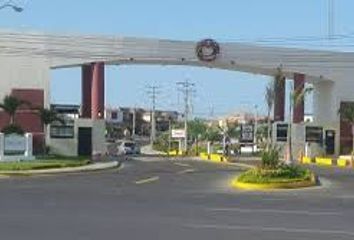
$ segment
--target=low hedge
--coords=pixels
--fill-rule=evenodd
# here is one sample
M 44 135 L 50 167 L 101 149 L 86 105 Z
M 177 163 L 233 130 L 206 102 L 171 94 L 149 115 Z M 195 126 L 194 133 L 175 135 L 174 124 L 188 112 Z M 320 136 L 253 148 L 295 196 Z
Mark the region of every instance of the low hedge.
M 56 168 L 77 167 L 87 165 L 89 162 L 89 160 L 36 160 L 32 161 L 28 161 L 10 162 L 1 162 L 0 165 L 0 171 L 17 171 L 30 170 L 51 169 Z
M 18 125 L 14 124 L 11 124 L 6 126 L 0 131 L 2 132 L 6 135 L 11 134 L 17 134 L 22 135 L 24 134 L 24 130 Z
M 262 168 L 260 167 L 248 170 L 248 171 L 240 175 L 237 179 L 238 182 L 249 183 L 258 183 L 262 184 L 267 183 L 285 183 L 305 181 L 311 181 L 313 177 L 313 173 L 309 170 L 296 166 L 282 165 L 277 168 L 273 169 Z

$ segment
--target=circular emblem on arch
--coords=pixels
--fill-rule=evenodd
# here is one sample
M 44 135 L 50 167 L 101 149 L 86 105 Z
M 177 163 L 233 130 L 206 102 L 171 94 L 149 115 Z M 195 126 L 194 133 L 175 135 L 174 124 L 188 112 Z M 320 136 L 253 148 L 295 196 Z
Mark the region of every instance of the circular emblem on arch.
M 211 39 L 205 39 L 197 43 L 196 50 L 196 54 L 199 60 L 202 61 L 210 62 L 216 60 L 216 59 L 220 53 L 220 47 L 218 43 L 215 40 Z

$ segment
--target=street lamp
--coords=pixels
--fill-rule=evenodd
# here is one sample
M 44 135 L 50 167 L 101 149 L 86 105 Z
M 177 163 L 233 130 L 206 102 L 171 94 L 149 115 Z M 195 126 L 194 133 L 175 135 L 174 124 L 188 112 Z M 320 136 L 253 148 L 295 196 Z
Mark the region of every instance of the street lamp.
M 6 8 L 12 8 L 14 11 L 19 13 L 23 11 L 24 10 L 23 8 L 10 3 L 5 3 L 7 4 L 4 4 L 0 6 L 0 10 Z

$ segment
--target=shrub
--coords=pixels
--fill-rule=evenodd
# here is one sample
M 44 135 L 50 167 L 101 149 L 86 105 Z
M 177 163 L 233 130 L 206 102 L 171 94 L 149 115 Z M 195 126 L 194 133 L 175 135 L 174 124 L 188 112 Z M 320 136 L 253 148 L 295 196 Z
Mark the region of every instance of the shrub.
M 10 134 L 18 134 L 23 135 L 24 133 L 23 129 L 19 126 L 14 124 L 11 124 L 7 126 L 2 129 L 2 131 L 5 135 Z
M 279 149 L 275 147 L 273 147 L 266 151 L 262 152 L 261 158 L 262 162 L 262 167 L 265 168 L 274 169 L 278 167 L 279 163 Z
M 311 180 L 312 174 L 310 170 L 302 168 L 298 166 L 290 165 L 279 165 L 277 169 L 270 169 L 258 168 L 252 169 L 244 173 L 239 176 L 238 180 L 242 182 L 252 183 L 285 182 L 293 182 L 305 180 Z
M 158 136 L 154 142 L 153 147 L 154 150 L 163 152 L 167 152 L 168 150 L 168 133 L 163 133 L 159 136 Z

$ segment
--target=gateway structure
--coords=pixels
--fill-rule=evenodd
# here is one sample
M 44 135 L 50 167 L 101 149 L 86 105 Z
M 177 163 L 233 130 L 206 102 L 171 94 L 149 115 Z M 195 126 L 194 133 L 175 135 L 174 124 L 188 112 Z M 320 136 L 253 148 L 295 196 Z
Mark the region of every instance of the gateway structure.
M 314 124 L 334 131 L 335 154 L 340 154 L 340 147 L 351 146 L 351 134 L 348 130 L 348 125 L 341 120 L 337 113 L 340 106 L 354 100 L 353 86 L 354 66 L 354 53 L 348 52 L 335 52 L 263 46 L 240 43 L 218 43 L 209 39 L 199 42 L 111 36 L 73 35 L 46 34 L 33 32 L 15 32 L 1 31 L 0 36 L 0 69 L 2 77 L 0 84 L 0 100 L 7 94 L 12 94 L 33 102 L 40 106 L 49 107 L 50 83 L 50 69 L 80 67 L 82 71 L 82 105 L 81 114 L 82 128 L 89 128 L 95 126 L 103 128 L 104 108 L 104 69 L 106 65 L 141 64 L 174 65 L 183 65 L 223 69 L 273 76 L 280 70 L 285 77 L 282 83 L 277 85 L 274 115 L 275 121 L 284 122 L 285 94 L 285 79 L 293 80 L 296 89 L 303 89 L 305 81 L 314 85 L 314 119 Z M 34 142 L 36 134 L 43 134 L 43 127 L 31 111 L 19 111 L 17 121 L 28 131 L 34 133 Z M 57 150 L 76 154 L 80 151 L 77 147 L 80 133 L 80 123 L 74 134 L 74 140 L 65 140 L 67 145 Z M 92 130 L 91 134 L 82 130 L 86 137 L 92 137 L 92 143 L 93 151 L 104 151 L 102 143 L 103 139 L 101 131 Z M 294 110 L 293 122 L 299 126 L 303 126 L 304 112 L 304 107 L 303 103 L 296 106 Z M 8 121 L 4 113 L 0 113 L 0 128 Z

